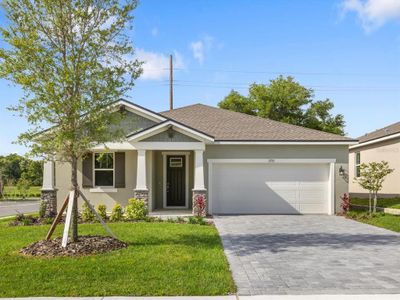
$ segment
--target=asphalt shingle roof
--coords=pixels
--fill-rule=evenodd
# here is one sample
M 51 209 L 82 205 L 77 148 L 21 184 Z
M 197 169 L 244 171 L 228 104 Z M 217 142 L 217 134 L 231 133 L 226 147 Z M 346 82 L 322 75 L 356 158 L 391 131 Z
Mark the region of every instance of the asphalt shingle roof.
M 196 104 L 159 113 L 168 118 L 207 134 L 213 136 L 216 141 L 323 141 L 356 141 L 352 139 L 338 135 L 293 125 L 272 120 L 253 116 L 201 104 Z
M 392 124 L 383 128 L 371 132 L 359 137 L 359 143 L 362 143 L 376 139 L 392 135 L 398 133 L 400 133 L 400 121 L 396 123 Z

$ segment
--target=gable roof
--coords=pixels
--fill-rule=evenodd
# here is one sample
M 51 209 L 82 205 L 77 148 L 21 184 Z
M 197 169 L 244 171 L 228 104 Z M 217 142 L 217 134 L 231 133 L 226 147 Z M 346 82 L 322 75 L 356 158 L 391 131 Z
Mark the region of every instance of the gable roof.
M 289 124 L 268 119 L 253 116 L 201 104 L 195 104 L 160 113 L 161 115 L 214 137 L 215 141 L 234 141 L 241 142 L 250 141 L 267 142 L 271 141 L 292 142 L 355 142 L 356 140 L 338 135 Z
M 363 143 L 382 138 L 387 137 L 400 133 L 400 121 L 396 123 L 392 124 L 385 127 L 366 134 L 358 138 L 360 144 Z

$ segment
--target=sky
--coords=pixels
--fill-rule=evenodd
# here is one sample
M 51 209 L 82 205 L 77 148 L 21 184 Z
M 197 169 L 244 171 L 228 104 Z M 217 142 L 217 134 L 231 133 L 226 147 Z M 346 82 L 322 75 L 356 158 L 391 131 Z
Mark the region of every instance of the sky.
M 126 99 L 156 111 L 163 111 L 169 109 L 168 54 L 174 54 L 174 106 L 179 107 L 196 103 L 201 103 L 216 106 L 233 88 L 246 96 L 250 83 L 267 83 L 281 74 L 285 76 L 291 75 L 304 86 L 315 89 L 315 100 L 329 99 L 336 105 L 332 113 L 344 115 L 346 123 L 345 131 L 349 137 L 356 137 L 400 120 L 400 0 L 311 0 L 303 1 L 281 0 L 191 0 L 142 0 L 134 13 L 133 30 L 131 34 L 138 58 L 144 62 L 144 72 Z M 6 109 L 10 105 L 16 104 L 22 95 L 21 89 L 0 79 L 0 156 L 13 152 L 24 154 L 28 149 L 12 143 L 28 126 L 27 122 Z M 0 13 L 0 24 L 5 24 L 4 14 Z

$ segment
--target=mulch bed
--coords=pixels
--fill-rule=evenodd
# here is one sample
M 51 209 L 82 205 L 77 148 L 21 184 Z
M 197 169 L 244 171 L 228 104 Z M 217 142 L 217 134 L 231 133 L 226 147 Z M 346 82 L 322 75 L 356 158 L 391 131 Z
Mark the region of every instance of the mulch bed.
M 62 238 L 61 237 L 50 240 L 41 240 L 21 249 L 19 253 L 29 256 L 49 257 L 64 256 L 80 256 L 104 253 L 119 249 L 126 248 L 128 244 L 108 236 L 79 236 L 78 241 L 76 242 L 69 242 L 66 248 L 61 247 Z

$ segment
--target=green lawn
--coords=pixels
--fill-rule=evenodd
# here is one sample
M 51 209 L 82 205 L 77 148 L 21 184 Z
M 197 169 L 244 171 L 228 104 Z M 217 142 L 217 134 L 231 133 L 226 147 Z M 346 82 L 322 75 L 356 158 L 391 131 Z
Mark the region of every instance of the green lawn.
M 382 213 L 377 213 L 372 215 L 368 215 L 368 213 L 359 211 L 351 211 L 350 214 L 354 220 L 368 224 L 398 232 L 400 232 L 400 216 L 393 215 Z
M 0 297 L 57 296 L 83 296 L 130 295 L 134 296 L 167 295 L 220 295 L 236 293 L 236 289 L 222 248 L 220 239 L 215 227 L 185 224 L 161 223 L 111 223 L 110 227 L 119 238 L 129 244 L 128 248 L 104 254 L 75 258 L 36 258 L 24 257 L 18 253 L 19 249 L 33 242 L 44 238 L 49 226 L 11 227 L 3 220 L 0 224 Z M 85 224 L 79 226 L 81 234 L 103 234 L 104 230 L 100 224 Z M 55 231 L 55 236 L 61 236 L 62 225 Z
M 377 206 L 380 207 L 387 208 L 385 207 L 396 208 L 400 208 L 400 198 L 388 198 L 386 199 L 378 199 Z M 359 205 L 363 205 L 368 206 L 369 200 L 367 199 L 355 198 L 351 198 L 351 204 Z
M 35 186 L 29 187 L 29 189 L 26 193 L 26 195 L 21 195 L 21 193 L 17 188 L 16 186 L 5 186 L 4 189 L 4 196 L 5 194 L 4 200 L 19 200 L 24 196 L 27 198 L 40 198 L 41 191 L 41 187 L 39 186 Z

